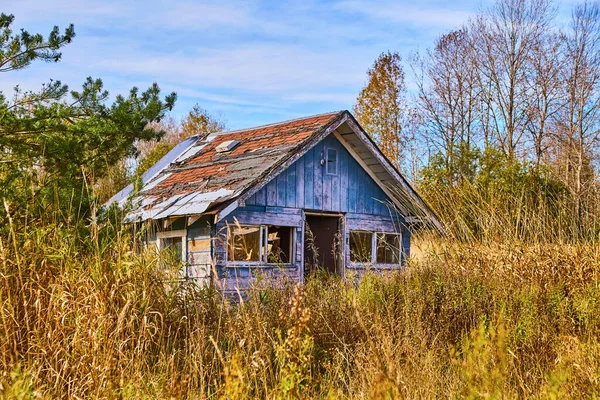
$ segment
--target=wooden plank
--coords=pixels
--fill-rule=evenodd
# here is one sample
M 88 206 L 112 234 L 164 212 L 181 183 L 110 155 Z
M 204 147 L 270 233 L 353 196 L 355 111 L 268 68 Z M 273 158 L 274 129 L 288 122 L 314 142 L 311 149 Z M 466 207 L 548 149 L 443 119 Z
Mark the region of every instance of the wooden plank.
M 392 232 L 396 233 L 401 231 L 401 227 L 392 220 L 384 219 L 374 215 L 354 214 L 354 216 L 347 215 L 346 220 L 349 229 L 354 230 L 376 231 L 381 232 Z
M 402 234 L 402 243 L 403 251 L 402 258 L 403 256 L 402 264 L 404 264 L 406 258 L 410 257 L 410 248 L 411 234 L 409 230 L 405 229 Z
M 196 238 L 188 239 L 188 252 L 203 251 L 209 251 L 210 253 L 211 245 L 211 241 L 210 237 L 205 237 L 201 238 Z
M 341 181 L 340 176 L 338 170 L 338 175 L 332 177 L 331 182 L 331 210 L 338 212 L 342 211 L 341 208 L 340 182 Z M 339 170 L 339 164 L 338 167 Z
M 359 213 L 365 213 L 365 203 L 366 193 L 365 186 L 364 171 L 362 168 L 358 167 L 354 176 L 353 179 L 357 180 L 358 185 L 357 186 L 357 200 L 358 198 L 357 211 Z
M 266 187 L 267 187 L 266 205 L 276 205 L 277 201 L 277 187 L 276 180 L 273 180 L 268 183 Z
M 234 221 L 234 216 L 240 224 L 256 225 L 267 224 L 286 226 L 293 226 L 295 227 L 302 226 L 303 222 L 302 217 L 300 213 L 294 214 L 273 213 L 240 211 L 236 210 L 231 215 L 227 217 L 226 221 L 233 225 Z
M 267 207 L 266 206 L 250 205 L 245 205 L 247 206 L 240 207 L 236 210 L 239 211 L 248 211 L 263 212 L 265 211 Z
M 314 169 L 313 167 L 314 183 L 314 191 L 313 195 L 314 199 L 314 203 L 312 208 L 316 210 L 321 210 L 323 206 L 323 168 L 321 165 L 323 145 L 324 144 L 320 143 L 313 148 Z
M 277 189 L 277 199 L 276 204 L 268 204 L 270 205 L 274 205 L 282 207 L 285 207 L 286 203 L 287 193 L 287 185 L 286 181 L 287 169 L 275 178 Z
M 354 159 L 349 159 L 348 166 L 348 186 L 347 209 L 348 212 L 358 212 L 358 183 L 355 176 L 357 169 L 357 164 Z
M 192 252 L 188 253 L 188 262 L 193 265 L 211 265 L 212 261 L 211 255 L 210 251 L 198 251 L 196 252 Z
M 340 196 L 339 205 L 340 211 L 349 211 L 348 208 L 348 159 L 349 155 L 343 146 L 340 145 L 340 187 L 339 192 Z
M 298 208 L 280 207 L 276 207 L 266 206 L 262 211 L 269 213 L 291 214 L 292 215 L 301 215 L 302 211 L 302 210 Z
M 291 165 L 286 171 L 287 190 L 286 201 L 285 207 L 296 207 L 296 170 L 295 165 Z
M 304 176 L 305 174 L 304 187 L 305 195 L 304 197 L 305 203 L 303 208 L 309 209 L 313 209 L 314 207 L 314 151 L 312 150 L 305 154 L 305 163 Z
M 304 198 L 305 194 L 304 183 L 305 185 L 304 178 L 304 165 L 305 157 L 301 157 L 295 164 L 296 172 L 296 199 L 295 207 L 300 208 L 304 208 Z
M 266 205 L 266 187 L 261 188 L 256 194 L 256 203 L 254 204 L 261 205 Z
M 322 168 L 323 185 L 322 190 L 323 195 L 322 198 L 322 203 L 321 210 L 328 211 L 332 211 L 332 189 L 334 177 L 330 175 L 326 174 L 325 168 Z
M 256 194 L 254 194 L 248 198 L 245 202 L 245 204 L 249 205 L 253 205 L 256 204 Z
M 375 199 L 378 193 L 376 185 L 373 180 L 369 177 L 366 171 L 363 175 L 367 188 L 365 191 L 365 212 L 369 214 L 377 214 L 376 210 L 378 203 Z M 377 199 L 380 200 L 385 200 L 385 197 Z

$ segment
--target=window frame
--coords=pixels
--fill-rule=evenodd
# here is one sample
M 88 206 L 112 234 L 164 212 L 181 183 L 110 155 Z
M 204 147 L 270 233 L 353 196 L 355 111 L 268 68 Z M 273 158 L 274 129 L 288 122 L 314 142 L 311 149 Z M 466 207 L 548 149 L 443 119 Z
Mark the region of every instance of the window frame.
M 402 239 L 402 233 L 394 232 L 374 232 L 373 248 L 375 253 L 373 259 L 375 260 L 375 264 L 380 265 L 386 266 L 391 265 L 402 265 L 403 246 Z M 378 249 L 377 244 L 377 239 L 378 235 L 392 235 L 398 237 L 398 249 L 397 247 L 398 255 L 398 263 L 377 263 L 377 251 Z
M 326 175 L 335 176 L 339 175 L 338 174 L 339 168 L 339 153 L 337 149 L 332 147 L 326 147 L 325 150 L 325 171 Z M 331 151 L 335 152 L 335 172 L 330 172 L 329 169 L 330 162 L 329 157 L 329 152 Z
M 373 262 L 373 232 L 371 231 L 359 229 L 351 229 L 353 230 L 349 230 L 349 237 L 348 248 L 349 252 L 350 262 L 353 263 L 361 265 L 368 264 L 372 264 Z M 371 236 L 371 249 L 370 247 L 371 252 L 370 256 L 371 260 L 370 262 L 360 261 L 353 261 L 351 260 L 352 256 L 352 252 L 350 248 L 350 245 L 353 231 L 354 232 L 361 234 L 370 234 Z
M 180 237 L 182 241 L 181 261 L 185 263 L 187 262 L 187 229 L 182 229 L 178 230 L 165 231 L 157 232 L 157 250 L 159 254 L 164 248 L 164 240 L 167 239 Z
M 247 224 L 227 224 L 227 237 L 225 259 L 225 263 L 231 263 L 249 265 L 258 265 L 262 264 L 264 248 L 263 247 L 264 236 L 263 225 Z M 229 255 L 230 249 L 230 240 L 232 236 L 232 230 L 238 227 L 242 228 L 249 227 L 259 227 L 259 261 L 235 260 L 231 260 Z
M 259 266 L 263 265 L 268 267 L 279 265 L 291 266 L 296 264 L 296 229 L 297 227 L 284 225 L 266 224 L 239 224 L 239 227 L 259 227 L 260 234 L 259 251 L 259 261 L 231 260 L 229 256 L 229 246 L 231 235 L 231 229 L 236 227 L 238 225 L 232 224 L 227 224 L 227 237 L 225 259 L 225 264 Z M 289 228 L 291 237 L 289 260 L 287 263 L 276 263 L 268 262 L 268 226 L 277 226 Z
M 404 252 L 403 245 L 403 236 L 402 232 L 369 231 L 361 229 L 349 229 L 349 236 L 354 232 L 358 232 L 367 233 L 371 234 L 371 262 L 350 261 L 351 264 L 362 266 L 369 265 L 386 268 L 394 268 L 401 267 L 403 263 L 403 256 Z M 395 235 L 399 237 L 399 245 L 398 249 L 399 253 L 399 258 L 398 263 L 377 263 L 377 235 Z M 350 244 L 349 240 L 348 245 L 349 258 L 351 254 Z

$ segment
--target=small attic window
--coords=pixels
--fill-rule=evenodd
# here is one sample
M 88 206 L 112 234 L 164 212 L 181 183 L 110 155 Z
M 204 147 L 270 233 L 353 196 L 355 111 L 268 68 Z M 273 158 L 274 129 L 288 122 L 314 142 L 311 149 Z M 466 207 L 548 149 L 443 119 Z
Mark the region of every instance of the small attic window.
M 337 175 L 338 168 L 337 164 L 338 158 L 337 150 L 335 149 L 329 148 L 328 150 L 327 148 L 326 161 L 326 173 L 329 175 Z
M 228 152 L 232 150 L 239 145 L 240 142 L 236 140 L 230 140 L 222 143 L 217 146 L 216 147 L 216 152 L 219 153 L 224 153 Z

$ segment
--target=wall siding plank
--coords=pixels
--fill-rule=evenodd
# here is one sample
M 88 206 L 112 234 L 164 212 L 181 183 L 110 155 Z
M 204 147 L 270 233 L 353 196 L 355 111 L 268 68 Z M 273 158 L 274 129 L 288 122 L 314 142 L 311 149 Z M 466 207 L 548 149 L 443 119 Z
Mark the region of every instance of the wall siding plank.
M 285 208 L 286 207 L 296 208 L 296 169 L 295 165 L 291 165 L 287 170 L 286 178 L 287 188 L 287 192 Z
M 277 200 L 276 205 L 278 206 L 285 207 L 287 198 L 287 185 L 286 181 L 287 177 L 287 170 L 285 170 L 275 178 L 277 185 Z
M 314 163 L 313 150 L 310 150 L 301 158 L 305 160 L 304 177 L 305 175 L 304 184 L 304 191 L 305 193 L 304 198 L 305 202 L 301 208 L 310 209 L 314 209 L 314 176 L 313 172 L 314 168 Z
M 277 186 L 276 179 L 271 181 L 266 185 L 267 190 L 266 201 L 265 205 L 266 204 L 270 204 L 275 205 L 277 204 Z
M 304 193 L 305 195 L 304 168 L 305 158 L 301 157 L 295 164 L 296 172 L 296 180 L 295 184 L 296 194 L 295 203 L 295 207 L 299 208 L 303 208 L 305 205 L 304 199 L 305 201 Z
M 322 154 L 323 143 L 318 143 L 313 149 L 313 158 L 314 162 L 313 164 L 314 186 L 314 191 L 313 195 L 314 199 L 313 209 L 318 210 L 324 210 L 323 205 L 323 167 L 321 166 Z

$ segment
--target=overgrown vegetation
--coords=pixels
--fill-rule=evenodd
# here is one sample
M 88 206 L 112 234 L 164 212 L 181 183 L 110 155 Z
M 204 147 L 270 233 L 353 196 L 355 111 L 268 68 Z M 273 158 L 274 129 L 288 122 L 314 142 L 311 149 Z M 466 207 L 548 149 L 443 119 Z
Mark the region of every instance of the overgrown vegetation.
M 384 275 L 366 274 L 359 283 L 317 273 L 302 286 L 260 278 L 246 295 L 227 300 L 216 290 L 178 281 L 158 267 L 157 254 L 134 252 L 134 239 L 115 208 L 98 216 L 97 205 L 133 178 L 123 156 L 142 156 L 137 175 L 189 134 L 206 134 L 223 129 L 224 123 L 196 106 L 181 126 L 162 119 L 176 98 L 172 94 L 161 100 L 157 85 L 141 94 L 135 89 L 109 106 L 100 81 L 90 79 L 68 104 L 66 86 L 53 82 L 39 93 L 16 93 L 14 101 L 0 95 L 0 201 L 0 396 L 8 398 L 387 398 L 600 398 L 600 265 L 598 196 L 595 157 L 599 135 L 598 6 L 589 4 L 576 7 L 570 31 L 556 39 L 549 23 L 552 14 L 547 2 L 502 0 L 463 29 L 441 37 L 421 72 L 418 110 L 405 110 L 404 76 L 397 53 L 385 52 L 368 76 L 376 80 L 361 93 L 363 118 L 377 125 L 371 132 L 397 165 L 404 164 L 413 135 L 423 134 L 430 154 L 426 167 L 414 169 L 420 191 L 440 217 L 446 230 L 444 238 L 419 232 L 413 257 L 403 270 Z M 0 71 L 23 68 L 36 60 L 59 61 L 59 49 L 74 37 L 74 28 L 48 36 L 11 33 L 12 16 L 0 15 Z M 518 79 L 511 81 L 490 61 L 514 28 L 534 28 L 537 22 L 542 29 L 527 31 L 519 61 L 503 58 Z M 367 92 L 375 89 L 389 97 L 374 96 Z M 523 17 L 521 24 L 503 23 Z M 163 137 L 165 142 L 143 140 Z
M 29 228 L 12 227 L 9 237 L 0 237 L 0 394 L 5 397 L 90 397 L 163 398 L 172 397 L 225 398 L 365 398 L 504 397 L 585 398 L 600 396 L 600 316 L 597 312 L 600 300 L 600 251 L 596 245 L 514 244 L 464 244 L 437 241 L 402 271 L 384 276 L 366 275 L 359 284 L 318 275 L 301 287 L 285 282 L 275 285 L 264 279 L 242 300 L 229 301 L 212 289 L 195 289 L 183 282 L 175 284 L 158 271 L 155 254 L 135 254 L 127 231 L 108 234 L 109 224 L 87 234 L 53 221 L 33 220 Z

